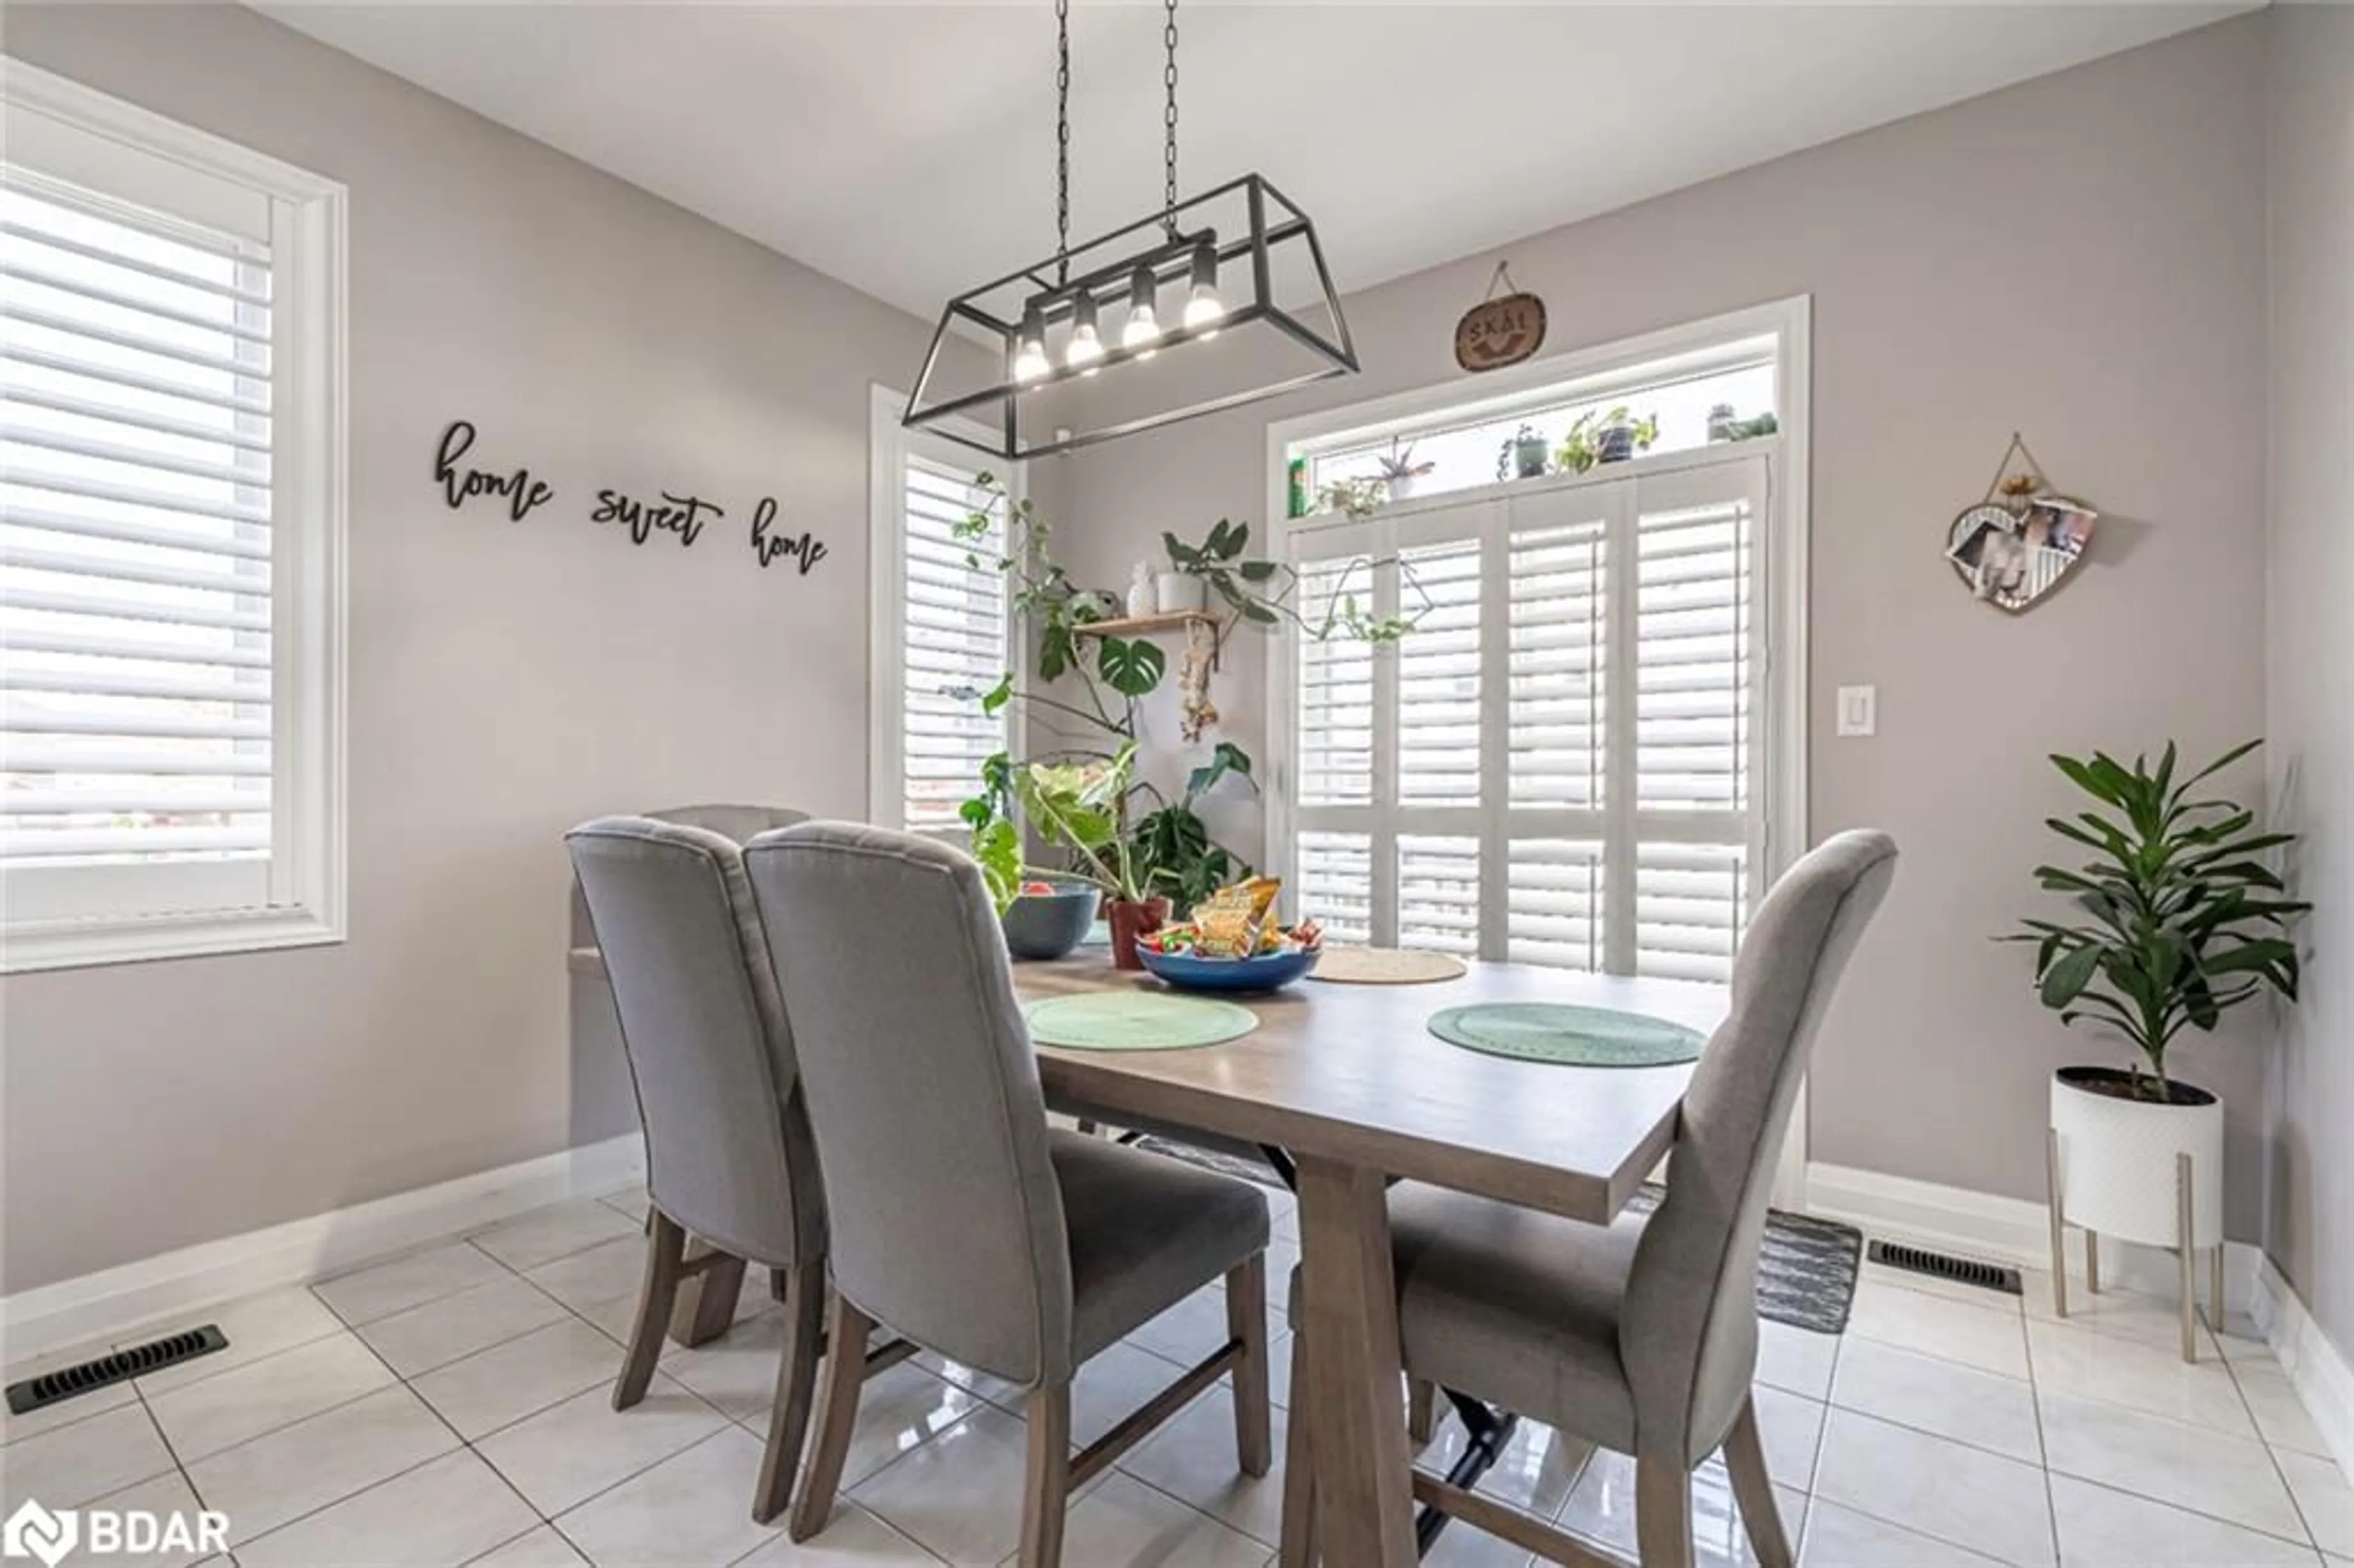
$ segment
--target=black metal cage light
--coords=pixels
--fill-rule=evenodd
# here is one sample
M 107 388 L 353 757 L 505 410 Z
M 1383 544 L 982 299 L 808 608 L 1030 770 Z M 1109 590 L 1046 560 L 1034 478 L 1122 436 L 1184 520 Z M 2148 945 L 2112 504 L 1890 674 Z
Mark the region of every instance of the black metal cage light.
M 1166 182 L 1162 209 L 1077 247 L 1068 244 L 1067 0 L 1058 0 L 1058 247 L 1052 257 L 951 299 L 941 315 L 903 419 L 1007 461 L 1068 450 L 1267 397 L 1358 369 L 1350 333 L 1311 220 L 1256 172 L 1182 202 L 1176 199 L 1175 0 L 1166 0 Z M 1207 353 L 1194 346 L 1216 339 L 1223 348 Z

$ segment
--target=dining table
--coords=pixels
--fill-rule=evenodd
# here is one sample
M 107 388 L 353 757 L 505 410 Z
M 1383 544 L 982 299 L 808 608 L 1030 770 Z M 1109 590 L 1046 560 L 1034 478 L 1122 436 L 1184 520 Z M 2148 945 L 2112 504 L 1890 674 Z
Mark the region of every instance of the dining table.
M 1299 1353 L 1306 1355 L 1306 1396 L 1288 1419 L 1308 1422 L 1322 1561 L 1352 1568 L 1405 1568 L 1418 1558 L 1386 1192 L 1392 1181 L 1423 1181 L 1604 1226 L 1618 1214 L 1670 1150 L 1692 1066 L 1591 1066 L 1524 1059 L 1464 1049 L 1431 1033 L 1431 1014 L 1461 1004 L 1508 1001 L 1569 1003 L 1650 1015 L 1712 1033 L 1728 1009 L 1724 987 L 1691 981 L 1601 975 L 1502 962 L 1469 961 L 1460 978 L 1420 984 L 1356 984 L 1305 980 L 1277 992 L 1230 997 L 1257 1016 L 1255 1028 L 1224 1044 L 1172 1050 L 1035 1049 L 1048 1104 L 1110 1123 L 1187 1131 L 1282 1152 L 1296 1186 L 1301 1259 Z M 1166 989 L 1150 976 L 1115 968 L 1101 948 L 1083 948 L 1068 959 L 1013 965 L 1016 991 L 1025 1001 L 1094 991 Z

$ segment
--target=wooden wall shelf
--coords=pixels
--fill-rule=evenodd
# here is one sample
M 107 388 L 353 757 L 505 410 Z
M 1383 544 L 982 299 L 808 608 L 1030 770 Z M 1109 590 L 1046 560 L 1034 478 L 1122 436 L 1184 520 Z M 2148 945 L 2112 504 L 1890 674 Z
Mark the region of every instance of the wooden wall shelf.
M 1220 627 L 1220 618 L 1213 612 L 1203 610 L 1186 610 L 1099 620 L 1073 626 L 1074 635 L 1080 637 L 1136 637 L 1179 630 L 1188 630 L 1197 624 L 1216 632 Z

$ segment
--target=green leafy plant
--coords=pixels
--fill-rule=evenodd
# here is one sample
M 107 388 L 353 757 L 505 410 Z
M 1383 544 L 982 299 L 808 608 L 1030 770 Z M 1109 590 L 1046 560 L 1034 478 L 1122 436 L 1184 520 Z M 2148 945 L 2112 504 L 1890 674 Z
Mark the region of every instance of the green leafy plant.
M 1631 444 L 1635 450 L 1647 450 L 1658 439 L 1659 428 L 1655 414 L 1637 419 L 1628 406 L 1620 405 L 1606 410 L 1589 410 L 1574 421 L 1554 458 L 1557 468 L 1582 474 L 1606 460 L 1609 436 L 1620 431 L 1631 431 Z
M 1130 851 L 1152 891 L 1170 897 L 1175 908 L 1187 911 L 1221 886 L 1250 874 L 1250 867 L 1211 839 L 1195 809 L 1202 797 L 1230 773 L 1257 787 L 1248 755 L 1229 741 L 1215 746 L 1211 762 L 1194 768 L 1179 800 L 1148 812 L 1139 820 L 1131 832 Z
M 1007 523 L 1002 551 L 991 556 L 975 548 L 967 558 L 976 570 L 991 567 L 1009 576 L 1013 605 L 1037 634 L 1039 655 L 1025 683 L 1008 672 L 991 689 L 958 692 L 993 718 L 1016 703 L 1050 723 L 1065 743 L 1037 757 L 1019 758 L 1000 751 L 984 761 L 976 791 L 960 809 L 996 906 L 1002 911 L 1031 875 L 1072 876 L 1096 884 L 1115 899 L 1183 898 L 1249 873 L 1246 864 L 1211 839 L 1195 809 L 1204 794 L 1230 773 L 1250 780 L 1251 760 L 1240 748 L 1223 742 L 1174 801 L 1136 773 L 1139 706 L 1167 677 L 1168 654 L 1150 640 L 1099 636 L 1089 661 L 1081 630 L 1097 616 L 1051 553 L 1049 529 L 1024 503 L 1011 504 L 992 476 L 977 480 L 981 503 L 958 528 L 960 537 L 977 546 Z M 1201 565 L 1239 584 L 1264 577 L 1241 558 L 1247 531 L 1235 524 L 1220 536 Z M 1067 864 L 1033 868 L 1025 856 L 1031 841 Z
M 2251 740 L 2178 782 L 2176 746 L 2169 743 L 2154 771 L 2141 756 L 2129 768 L 2099 752 L 2087 760 L 2054 755 L 2052 764 L 2102 808 L 2047 821 L 2053 832 L 2094 853 L 2079 867 L 2038 866 L 2039 886 L 2070 897 L 2082 917 L 2074 924 L 2028 918 L 2024 930 L 2000 939 L 2035 944 L 2039 998 L 2068 1025 L 2087 1022 L 2120 1032 L 2139 1054 L 2132 1072 L 2139 1097 L 2166 1100 L 2166 1054 L 2184 1027 L 2214 1031 L 2223 1012 L 2269 990 L 2294 1001 L 2300 973 L 2296 945 L 2285 934 L 2289 920 L 2311 906 L 2284 897 L 2284 882 L 2258 857 L 2294 842 L 2293 833 L 2254 832 L 2253 813 L 2230 800 L 2193 796 L 2196 786 L 2262 745 Z
M 1388 452 L 1378 458 L 1384 481 L 1390 483 L 1418 479 L 1435 471 L 1437 464 L 1433 461 L 1414 461 L 1414 445 L 1404 441 L 1402 438 L 1394 438 Z
M 1178 571 L 1203 578 L 1214 592 L 1246 620 L 1272 625 L 1279 619 L 1276 608 L 1255 589 L 1277 577 L 1282 569 L 1270 560 L 1244 558 L 1243 552 L 1249 537 L 1249 524 L 1222 518 L 1214 525 L 1201 546 L 1187 546 L 1169 531 L 1162 534 L 1165 554 Z
M 1318 510 L 1324 512 L 1338 512 L 1352 518 L 1363 519 L 1386 503 L 1389 489 L 1384 479 L 1370 477 L 1353 477 L 1326 481 L 1317 490 Z
M 1213 590 L 1245 620 L 1269 627 L 1288 620 L 1313 641 L 1329 641 L 1336 637 L 1374 643 L 1395 641 L 1409 633 L 1433 605 L 1430 597 L 1404 556 L 1360 557 L 1342 567 L 1323 604 L 1303 608 L 1293 601 L 1301 581 L 1295 567 L 1243 556 L 1249 535 L 1248 524 L 1221 518 L 1200 546 L 1189 546 L 1164 531 L 1164 549 L 1178 569 L 1205 577 Z M 1397 566 L 1402 595 L 1411 592 L 1416 601 L 1414 610 L 1376 616 L 1370 608 L 1371 573 L 1377 565 Z M 1360 485 L 1380 493 L 1382 481 L 1343 479 L 1326 485 L 1327 492 Z M 1356 587 L 1360 573 L 1364 574 L 1365 597 L 1361 599 Z

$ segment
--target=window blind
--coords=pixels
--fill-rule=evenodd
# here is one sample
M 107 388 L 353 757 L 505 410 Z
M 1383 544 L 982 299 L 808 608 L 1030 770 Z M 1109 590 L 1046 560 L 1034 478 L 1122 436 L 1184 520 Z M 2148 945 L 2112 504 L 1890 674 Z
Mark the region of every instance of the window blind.
M 1393 646 L 1302 639 L 1296 647 L 1288 741 L 1299 781 L 1289 801 L 1289 858 L 1301 907 L 1345 936 L 1578 969 L 1711 980 L 1728 979 L 1765 832 L 1751 726 L 1763 663 L 1755 531 L 1766 511 L 1766 460 L 1753 453 L 1639 476 L 1541 484 L 1505 498 L 1296 529 L 1293 556 L 1310 605 L 1343 580 L 1360 583 L 1375 613 L 1421 613 L 1416 629 Z
M 0 867 L 134 864 L 180 861 L 246 863 L 250 872 L 230 902 L 265 903 L 272 839 L 273 370 L 271 251 L 260 241 L 13 179 L 0 196 Z
M 905 468 L 902 541 L 904 713 L 901 737 L 903 822 L 913 832 L 958 828 L 958 806 L 975 792 L 984 761 L 1007 745 L 1006 719 L 983 714 L 973 695 L 994 687 L 1011 667 L 1006 584 L 994 565 L 1006 546 L 1002 499 L 978 487 L 978 472 L 926 456 L 910 455 Z M 991 526 L 981 539 L 960 539 L 953 532 L 979 508 L 987 511 Z

